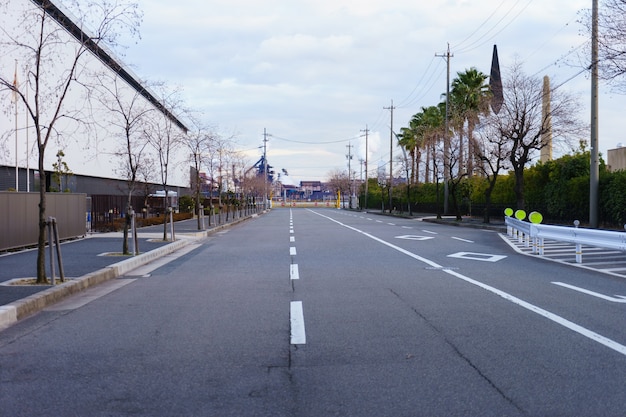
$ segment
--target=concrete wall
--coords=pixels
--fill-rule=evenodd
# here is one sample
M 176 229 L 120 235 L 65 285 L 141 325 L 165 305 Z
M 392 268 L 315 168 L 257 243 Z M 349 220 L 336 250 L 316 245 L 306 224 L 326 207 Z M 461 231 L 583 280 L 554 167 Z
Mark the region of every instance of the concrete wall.
M 11 192 L 0 192 L 0 251 L 21 247 L 36 245 L 38 238 L 38 225 L 39 193 Z M 60 239 L 80 237 L 86 234 L 86 194 L 48 193 L 46 199 L 46 216 L 56 217 Z

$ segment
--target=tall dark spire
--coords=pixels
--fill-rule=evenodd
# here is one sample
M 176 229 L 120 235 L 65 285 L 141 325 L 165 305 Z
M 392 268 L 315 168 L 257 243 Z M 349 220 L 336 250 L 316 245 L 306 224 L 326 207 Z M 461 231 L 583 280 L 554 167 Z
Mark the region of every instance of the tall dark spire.
M 502 106 L 504 100 L 503 93 L 503 89 L 500 70 L 498 55 L 497 50 L 497 46 L 494 44 L 493 51 L 489 85 L 492 94 L 491 107 L 494 113 L 498 114 Z

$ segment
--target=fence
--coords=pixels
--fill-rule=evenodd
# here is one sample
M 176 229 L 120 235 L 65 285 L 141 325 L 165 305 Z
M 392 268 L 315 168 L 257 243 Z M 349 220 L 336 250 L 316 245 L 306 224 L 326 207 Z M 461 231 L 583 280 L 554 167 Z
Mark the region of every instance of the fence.
M 21 247 L 33 246 L 37 244 L 39 231 L 39 193 L 13 192 L 0 192 L 0 248 L 0 252 Z M 46 217 L 51 216 L 56 218 L 58 224 L 59 236 L 60 240 L 84 236 L 86 232 L 86 194 L 57 193 L 46 193 Z
M 506 217 L 505 222 L 507 226 L 507 231 L 510 236 L 517 236 L 520 242 L 524 242 L 528 248 L 532 243 L 532 252 L 543 256 L 544 251 L 544 241 L 547 239 L 562 242 L 572 243 L 576 245 L 576 263 L 582 263 L 582 257 L 583 253 L 582 249 L 584 245 L 588 246 L 605 248 L 623 251 L 626 251 L 626 233 L 622 232 L 603 230 L 549 225 L 536 224 L 530 223 L 509 217 Z

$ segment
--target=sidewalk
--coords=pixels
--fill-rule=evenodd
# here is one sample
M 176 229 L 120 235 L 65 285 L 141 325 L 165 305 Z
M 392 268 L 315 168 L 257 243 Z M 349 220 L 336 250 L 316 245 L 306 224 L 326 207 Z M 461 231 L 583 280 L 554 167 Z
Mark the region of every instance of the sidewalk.
M 212 227 L 200 232 L 194 219 L 174 223 L 175 242 L 163 241 L 163 226 L 159 225 L 141 228 L 138 232 L 140 256 L 122 256 L 122 232 L 92 234 L 82 239 L 61 243 L 62 260 L 66 282 L 59 285 L 59 271 L 55 261 L 55 266 L 57 285 L 7 285 L 11 280 L 36 277 L 36 265 L 37 251 L 33 249 L 0 255 L 0 331 L 21 319 L 38 311 L 68 296 L 105 281 L 119 277 L 130 271 L 151 261 L 180 249 L 192 241 L 206 237 L 212 233 L 255 216 L 237 219 L 228 223 Z M 49 277 L 50 259 L 48 248 L 46 248 L 46 269 Z

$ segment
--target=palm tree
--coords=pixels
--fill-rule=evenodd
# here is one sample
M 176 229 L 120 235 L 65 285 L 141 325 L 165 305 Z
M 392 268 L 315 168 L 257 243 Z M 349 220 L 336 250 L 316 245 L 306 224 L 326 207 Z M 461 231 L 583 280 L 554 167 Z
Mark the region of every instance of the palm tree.
M 422 107 L 423 115 L 422 124 L 425 136 L 424 147 L 429 150 L 427 157 L 428 161 L 432 156 L 432 162 L 427 161 L 427 168 L 426 166 L 427 178 L 428 176 L 431 163 L 433 167 L 433 175 L 437 175 L 436 164 L 436 156 L 435 149 L 437 144 L 442 138 L 442 133 L 445 126 L 445 114 L 446 112 L 445 101 L 436 106 Z
M 468 155 L 467 168 L 470 176 L 473 170 L 474 154 L 474 141 L 473 134 L 475 127 L 478 122 L 478 116 L 487 110 L 488 98 L 490 94 L 489 86 L 486 82 L 488 76 L 473 67 L 462 72 L 457 72 L 457 78 L 453 79 L 450 97 L 452 105 L 453 114 L 459 118 L 460 122 L 461 142 L 459 160 L 463 162 L 462 148 L 463 150 L 462 137 L 463 126 L 467 120 Z

